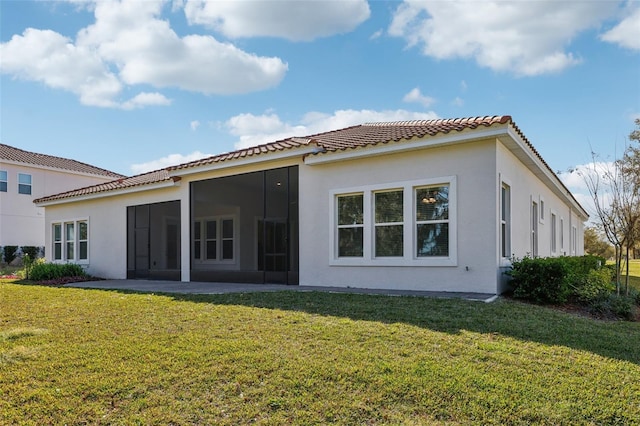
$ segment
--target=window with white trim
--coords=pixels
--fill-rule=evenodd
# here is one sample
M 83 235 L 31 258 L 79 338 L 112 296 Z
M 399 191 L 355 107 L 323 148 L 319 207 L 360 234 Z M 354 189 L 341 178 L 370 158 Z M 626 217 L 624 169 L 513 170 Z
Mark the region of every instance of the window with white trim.
M 511 216 L 510 193 L 510 186 L 502 182 L 501 189 L 501 222 L 500 220 L 501 231 L 500 241 L 501 247 L 501 257 L 506 258 L 511 257 Z
M 557 230 L 556 215 L 553 213 L 551 213 L 551 251 L 552 253 L 556 253 L 557 249 Z
M 52 247 L 52 260 L 55 261 L 83 263 L 89 261 L 89 234 L 88 221 L 84 219 L 82 220 L 66 221 L 52 224 L 52 232 L 51 237 Z
M 538 256 L 538 204 L 534 201 L 531 206 L 531 254 L 534 258 Z
M 404 221 L 403 206 L 403 190 L 391 190 L 393 191 L 374 192 L 375 225 L 375 237 L 374 241 L 375 251 L 375 257 L 399 257 L 403 256 L 403 226 Z
M 564 219 L 562 218 L 560 218 L 560 250 L 563 251 L 564 251 Z
M 235 263 L 236 239 L 236 225 L 237 221 L 235 217 L 221 216 L 217 217 L 213 217 L 198 219 L 193 223 L 193 258 L 197 261 L 208 263 Z
M 438 266 L 456 266 L 457 260 L 455 210 L 455 176 L 446 178 L 368 186 L 353 189 L 335 190 L 331 192 L 333 209 L 331 242 L 332 246 L 332 253 L 330 261 L 331 265 Z
M 572 254 L 576 254 L 577 248 L 577 228 L 574 226 L 572 226 L 571 233 L 571 252 Z
M 362 257 L 364 254 L 364 235 L 363 231 L 364 225 L 364 216 L 363 193 L 355 194 L 337 195 L 337 214 L 338 220 L 337 224 L 338 240 L 338 257 Z
M 8 172 L 4 170 L 0 170 L 0 192 L 7 192 L 8 188 Z
M 543 197 L 541 195 L 539 198 L 539 217 L 540 223 L 544 223 L 545 219 L 545 201 Z
M 18 173 L 18 193 L 20 194 L 31 195 L 32 193 L 32 176 L 29 174 Z

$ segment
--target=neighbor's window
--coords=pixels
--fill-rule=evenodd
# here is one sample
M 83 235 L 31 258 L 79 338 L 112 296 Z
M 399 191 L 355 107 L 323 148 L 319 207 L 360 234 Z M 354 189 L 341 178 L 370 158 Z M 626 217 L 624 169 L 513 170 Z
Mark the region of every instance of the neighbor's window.
M 0 192 L 7 192 L 8 186 L 8 175 L 7 171 L 1 170 L 0 171 Z
M 66 246 L 65 255 L 65 259 L 75 259 L 75 255 L 74 251 L 75 245 L 75 222 L 65 223 L 65 248 Z
M 89 260 L 89 229 L 87 220 L 76 220 L 52 224 L 52 261 L 85 262 Z
M 403 223 L 404 219 L 403 208 L 403 191 L 399 190 L 374 193 L 375 223 L 375 257 L 396 256 L 403 256 Z
M 416 238 L 417 242 L 416 253 L 417 257 L 438 256 L 449 256 L 449 186 L 437 186 L 435 187 L 418 188 L 415 192 L 416 196 Z
M 503 182 L 501 189 L 501 253 L 501 257 L 508 258 L 511 256 L 511 250 L 510 246 L 511 240 L 511 219 L 510 190 L 510 186 L 504 183 Z
M 29 174 L 25 174 L 19 173 L 18 176 L 18 193 L 28 195 L 32 194 L 32 176 Z
M 195 220 L 193 227 L 193 259 L 204 262 L 233 262 L 235 258 L 236 234 L 235 229 L 236 223 L 236 219 L 232 217 L 215 217 L 205 219 Z
M 53 260 L 62 260 L 62 224 L 58 223 L 52 225 Z
M 363 194 L 354 194 L 350 195 L 341 195 L 337 197 L 338 221 L 338 257 L 362 257 L 364 253 L 364 240 L 363 242 L 364 219 Z
M 397 183 L 377 186 L 373 185 L 342 193 L 332 191 L 334 202 L 334 230 L 332 236 L 334 251 L 331 262 L 337 265 L 379 265 L 400 266 L 421 265 L 446 266 L 455 265 L 457 261 L 455 254 L 455 223 L 452 219 L 454 205 L 450 202 L 452 191 L 455 187 L 455 176 L 440 180 L 427 180 Z

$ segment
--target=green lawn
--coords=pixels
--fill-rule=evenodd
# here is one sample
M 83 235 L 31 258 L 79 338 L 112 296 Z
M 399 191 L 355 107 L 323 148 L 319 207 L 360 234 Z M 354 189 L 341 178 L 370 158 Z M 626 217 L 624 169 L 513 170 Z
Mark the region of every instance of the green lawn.
M 630 286 L 640 291 L 640 259 L 629 260 L 629 282 Z M 626 269 L 623 272 L 624 275 L 626 273 Z M 624 284 L 624 277 L 623 282 Z
M 301 424 L 640 424 L 640 323 L 598 321 L 504 299 L 490 304 L 469 301 L 342 294 L 289 292 L 200 296 L 172 296 L 34 286 L 0 283 L 0 424 Z

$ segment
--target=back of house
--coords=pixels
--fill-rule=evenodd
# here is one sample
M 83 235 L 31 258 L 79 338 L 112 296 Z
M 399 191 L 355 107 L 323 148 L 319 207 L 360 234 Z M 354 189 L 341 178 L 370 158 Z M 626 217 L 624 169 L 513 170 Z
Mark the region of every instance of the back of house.
M 41 198 L 35 202 L 45 208 L 48 260 L 81 263 L 93 275 L 107 278 L 168 279 L 186 281 L 277 283 L 296 285 L 463 292 L 500 293 L 505 289 L 505 271 L 512 257 L 576 255 L 583 254 L 583 223 L 589 217 L 508 115 L 445 120 L 373 123 L 302 137 L 293 137 L 151 172 Z

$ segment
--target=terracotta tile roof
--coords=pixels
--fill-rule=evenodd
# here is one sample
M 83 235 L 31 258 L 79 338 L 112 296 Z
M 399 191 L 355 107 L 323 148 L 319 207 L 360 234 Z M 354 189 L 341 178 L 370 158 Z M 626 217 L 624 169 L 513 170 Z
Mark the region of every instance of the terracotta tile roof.
M 479 117 L 455 119 L 442 119 L 407 121 L 369 123 L 338 130 L 307 136 L 328 151 L 344 150 L 383 143 L 396 142 L 440 134 L 446 134 L 452 132 L 460 132 L 467 129 L 475 129 L 479 127 L 489 127 L 495 124 L 505 124 L 511 122 L 511 116 L 490 116 L 486 117 Z
M 114 178 L 120 178 L 124 176 L 116 173 L 84 163 L 75 160 L 27 151 L 4 144 L 0 144 L 0 160 L 5 160 L 18 162 L 37 166 L 41 166 L 69 171 Z
M 509 124 L 550 172 L 556 175 L 508 115 L 452 119 L 443 119 L 369 123 L 303 137 L 295 137 L 217 155 L 206 158 L 127 178 L 123 177 L 110 182 L 79 189 L 35 200 L 37 202 L 44 202 L 153 184 L 172 180 L 171 172 L 260 155 L 273 153 L 310 145 L 316 145 L 322 153 L 373 146 L 382 143 L 401 143 L 405 141 L 454 132 L 460 132 L 471 129 Z M 563 183 L 558 178 L 558 182 L 564 187 Z M 179 180 L 178 176 L 172 179 Z
M 172 180 L 175 181 L 181 179 L 177 177 L 170 177 L 167 169 L 163 169 L 129 177 L 124 177 L 108 182 L 81 188 L 33 200 L 37 203 L 57 200 L 111 191 L 131 188 L 155 183 L 159 183 Z

